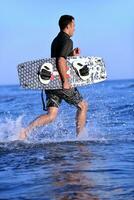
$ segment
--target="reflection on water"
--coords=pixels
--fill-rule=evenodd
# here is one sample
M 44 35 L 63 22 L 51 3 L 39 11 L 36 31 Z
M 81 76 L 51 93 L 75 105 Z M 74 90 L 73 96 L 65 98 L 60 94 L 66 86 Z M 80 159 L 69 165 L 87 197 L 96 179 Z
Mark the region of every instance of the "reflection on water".
M 70 159 L 63 159 L 61 156 L 60 162 L 57 164 L 56 162 L 56 166 L 52 174 L 54 192 L 56 196 L 55 196 L 57 200 L 68 200 L 72 199 L 83 200 L 99 200 L 99 199 L 96 194 L 92 194 L 92 191 L 95 186 L 95 183 L 93 179 L 89 176 L 90 162 L 91 153 L 87 147 L 80 144 L 77 146 L 79 153 L 77 152 L 78 154 L 74 156 L 73 153 L 71 157 L 71 152 L 69 153 Z
M 125 143 L 105 143 L 81 142 L 76 141 L 76 142 L 55 143 L 45 144 L 26 144 L 15 142 L 11 142 L 10 144 L 0 143 L 0 150 L 1 155 L 0 160 L 0 199 L 28 199 L 51 200 L 63 200 L 61 199 L 70 200 L 96 200 L 100 199 L 107 200 L 111 200 L 124 199 L 124 195 L 128 197 L 125 199 L 133 199 L 133 185 L 134 175 L 133 155 L 134 151 L 133 142 L 126 145 Z

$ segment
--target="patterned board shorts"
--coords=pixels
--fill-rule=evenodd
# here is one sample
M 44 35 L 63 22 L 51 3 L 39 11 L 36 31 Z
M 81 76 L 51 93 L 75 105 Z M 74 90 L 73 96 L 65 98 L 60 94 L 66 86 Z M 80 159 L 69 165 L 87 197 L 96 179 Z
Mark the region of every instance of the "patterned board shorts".
M 47 106 L 46 104 L 47 109 L 49 107 L 57 107 L 57 109 L 60 105 L 62 101 L 63 100 L 64 100 L 68 103 L 77 107 L 78 107 L 78 105 L 83 99 L 83 98 L 79 92 L 77 88 L 72 88 L 70 89 L 63 89 L 51 90 L 47 90 L 45 91 L 46 95 L 46 100 Z

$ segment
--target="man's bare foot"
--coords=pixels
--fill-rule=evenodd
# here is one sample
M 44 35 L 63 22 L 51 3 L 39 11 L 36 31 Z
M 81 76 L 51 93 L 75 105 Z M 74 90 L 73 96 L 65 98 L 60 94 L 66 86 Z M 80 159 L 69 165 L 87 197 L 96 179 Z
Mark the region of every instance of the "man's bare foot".
M 19 134 L 19 140 L 25 140 L 27 137 L 27 132 L 25 128 L 22 128 L 21 132 Z

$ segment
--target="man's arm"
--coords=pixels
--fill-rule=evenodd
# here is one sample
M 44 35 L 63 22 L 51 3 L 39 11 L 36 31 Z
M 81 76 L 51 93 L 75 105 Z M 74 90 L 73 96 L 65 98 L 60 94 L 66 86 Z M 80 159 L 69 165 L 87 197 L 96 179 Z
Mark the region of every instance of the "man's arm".
M 65 74 L 67 74 L 66 63 L 66 59 L 63 57 L 59 57 L 57 63 L 57 67 L 61 77 L 63 86 L 63 89 L 70 89 L 71 87 L 71 85 L 68 81 L 67 75 Z

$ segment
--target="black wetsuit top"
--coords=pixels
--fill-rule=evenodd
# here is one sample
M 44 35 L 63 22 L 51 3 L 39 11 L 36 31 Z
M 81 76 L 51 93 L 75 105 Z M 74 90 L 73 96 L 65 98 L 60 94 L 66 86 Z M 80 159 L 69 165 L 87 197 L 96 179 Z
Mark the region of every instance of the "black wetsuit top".
M 78 88 L 73 88 L 69 89 L 59 89 L 49 90 L 45 90 L 46 94 L 47 109 L 49 107 L 59 107 L 59 104 L 60 106 L 62 100 L 64 100 L 68 103 L 73 105 L 77 107 L 80 101 L 82 101 L 83 97 L 82 97 L 77 89 Z M 51 47 L 51 57 L 56 57 L 57 59 L 60 57 L 64 57 L 66 60 L 67 56 L 69 56 L 73 49 L 73 43 L 69 36 L 69 35 L 62 31 L 56 36 L 56 37 L 53 41 Z
M 69 36 L 69 35 L 62 31 L 60 32 L 59 33 L 53 41 L 51 45 L 51 57 L 56 57 L 56 58 L 60 57 L 64 57 L 66 60 L 67 56 L 69 56 L 73 49 L 73 43 Z

